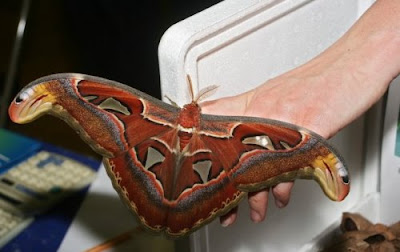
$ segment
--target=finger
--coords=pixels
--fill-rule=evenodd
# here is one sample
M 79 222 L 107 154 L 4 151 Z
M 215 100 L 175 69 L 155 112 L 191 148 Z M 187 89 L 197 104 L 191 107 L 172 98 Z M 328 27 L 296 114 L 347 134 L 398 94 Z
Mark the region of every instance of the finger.
M 273 194 L 275 199 L 275 203 L 278 208 L 282 208 L 286 206 L 289 202 L 290 198 L 291 190 L 294 184 L 294 182 L 285 182 L 277 185 L 272 188 L 272 194 Z
M 223 227 L 226 227 L 233 224 L 237 218 L 237 215 L 238 207 L 234 207 L 234 208 L 230 210 L 227 214 L 220 216 L 220 222 Z
M 250 208 L 250 216 L 251 220 L 255 223 L 258 223 L 264 220 L 266 215 L 268 200 L 268 189 L 266 189 L 261 191 L 249 193 L 248 198 L 248 200 Z
M 202 108 L 202 113 L 208 114 L 225 115 L 243 115 L 246 109 L 247 103 L 246 105 L 248 93 L 242 94 L 237 96 L 227 97 L 211 101 L 207 101 L 200 104 L 201 110 Z

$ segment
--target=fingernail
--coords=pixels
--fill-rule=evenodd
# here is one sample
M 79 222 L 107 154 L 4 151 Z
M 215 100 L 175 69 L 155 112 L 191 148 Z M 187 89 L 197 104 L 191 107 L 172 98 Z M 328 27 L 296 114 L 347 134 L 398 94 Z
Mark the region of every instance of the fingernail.
M 251 219 L 254 223 L 258 223 L 262 221 L 262 217 L 261 216 L 257 211 L 253 210 L 251 212 Z
M 221 221 L 221 226 L 223 227 L 227 227 L 232 224 L 232 217 L 228 218 L 227 218 Z
M 286 206 L 286 204 L 280 201 L 275 199 L 275 203 L 278 208 L 282 208 Z

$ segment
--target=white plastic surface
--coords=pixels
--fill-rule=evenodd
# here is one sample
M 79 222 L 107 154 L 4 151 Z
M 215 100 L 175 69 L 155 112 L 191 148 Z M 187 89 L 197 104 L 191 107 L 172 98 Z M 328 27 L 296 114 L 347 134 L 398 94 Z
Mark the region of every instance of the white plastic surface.
M 226 0 L 171 27 L 164 35 L 159 47 L 159 55 L 162 92 L 180 105 L 190 102 L 185 75 L 190 74 L 197 90 L 213 84 L 220 86 L 213 98 L 238 94 L 255 87 L 269 79 L 297 66 L 310 59 L 330 45 L 344 33 L 373 1 L 353 0 L 268 0 L 263 1 L 247 0 Z M 240 204 L 239 218 L 234 226 L 223 229 L 216 220 L 191 236 L 192 252 L 206 251 L 210 252 L 227 251 L 239 252 L 250 251 L 297 251 L 335 221 L 339 220 L 342 212 L 348 210 L 363 198 L 366 192 L 376 192 L 378 179 L 372 179 L 365 183 L 365 179 L 377 174 L 377 169 L 369 169 L 369 173 L 362 172 L 364 157 L 364 117 L 346 128 L 331 141 L 341 152 L 348 164 L 352 181 L 350 194 L 343 203 L 333 202 L 325 197 L 317 183 L 297 179 L 289 206 L 281 210 L 274 208 L 273 203 L 269 206 L 267 220 L 260 224 L 251 223 L 246 201 Z

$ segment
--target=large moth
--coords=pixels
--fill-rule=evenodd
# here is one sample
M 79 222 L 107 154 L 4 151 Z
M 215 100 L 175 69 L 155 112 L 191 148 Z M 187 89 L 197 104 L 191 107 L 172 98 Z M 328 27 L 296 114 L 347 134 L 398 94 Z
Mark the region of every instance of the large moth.
M 132 88 L 111 80 L 80 74 L 55 74 L 38 79 L 27 85 L 16 97 L 9 108 L 9 114 L 13 122 L 27 123 L 44 114 L 51 114 L 64 120 L 79 133 L 83 140 L 103 157 L 103 161 L 115 189 L 121 198 L 146 228 L 158 232 L 165 232 L 168 236 L 177 237 L 188 234 L 230 210 L 249 192 L 272 186 L 278 183 L 299 178 L 316 180 L 329 198 L 338 201 L 344 200 L 349 191 L 349 182 L 348 173 L 341 157 L 323 138 L 301 127 L 273 120 L 249 117 L 221 116 L 201 114 L 201 109 L 195 100 L 181 108 L 170 105 Z

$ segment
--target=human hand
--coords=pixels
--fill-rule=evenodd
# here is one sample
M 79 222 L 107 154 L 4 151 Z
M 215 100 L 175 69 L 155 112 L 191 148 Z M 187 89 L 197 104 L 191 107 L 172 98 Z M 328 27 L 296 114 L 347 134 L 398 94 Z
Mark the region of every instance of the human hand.
M 307 72 L 299 72 L 297 77 L 287 74 L 271 80 L 255 89 L 240 95 L 202 103 L 202 112 L 223 115 L 236 115 L 260 117 L 268 118 L 292 123 L 309 129 L 321 135 L 326 138 L 332 135 L 335 131 L 334 127 L 330 128 L 320 124 L 323 122 L 330 122 L 330 120 L 322 119 L 320 113 L 321 110 L 328 110 L 327 105 L 324 101 L 328 98 L 322 96 L 321 92 L 329 97 L 329 91 L 321 88 L 322 80 L 314 77 L 308 78 L 299 76 Z M 268 188 L 258 192 L 249 193 L 248 198 L 250 209 L 250 217 L 253 222 L 257 223 L 265 220 L 267 208 L 269 191 L 271 191 L 275 199 L 275 203 L 277 207 L 282 208 L 288 204 L 290 197 L 290 193 L 293 186 L 293 182 L 281 183 L 271 188 Z M 235 222 L 237 215 L 237 206 L 228 213 L 220 218 L 221 224 L 227 226 Z M 321 105 L 315 107 L 316 103 Z M 314 91 L 319 89 L 319 93 Z
M 349 76 L 343 76 L 343 80 L 338 80 L 339 77 L 335 78 L 323 78 L 324 73 L 322 71 L 317 75 L 309 75 L 310 71 L 306 69 L 297 70 L 271 80 L 255 89 L 240 95 L 203 103 L 202 108 L 202 113 L 208 113 L 224 115 L 237 115 L 261 117 L 284 121 L 301 126 L 315 132 L 325 138 L 329 138 L 347 124 L 358 116 L 358 111 L 364 109 L 364 111 L 370 102 L 364 102 L 361 109 L 354 105 L 354 95 L 359 95 L 352 92 L 352 88 L 355 80 Z M 273 187 L 257 192 L 249 193 L 248 198 L 250 209 L 250 217 L 253 222 L 258 223 L 265 219 L 267 210 L 269 190 L 271 191 L 275 199 L 276 206 L 280 208 L 286 206 L 289 202 L 291 190 L 293 186 L 293 182 L 281 183 Z M 235 222 L 237 215 L 237 206 L 227 214 L 220 218 L 221 224 L 227 226 Z M 342 91 L 333 91 L 338 87 L 337 82 L 348 84 L 341 86 Z M 342 116 L 339 116 L 338 110 Z

